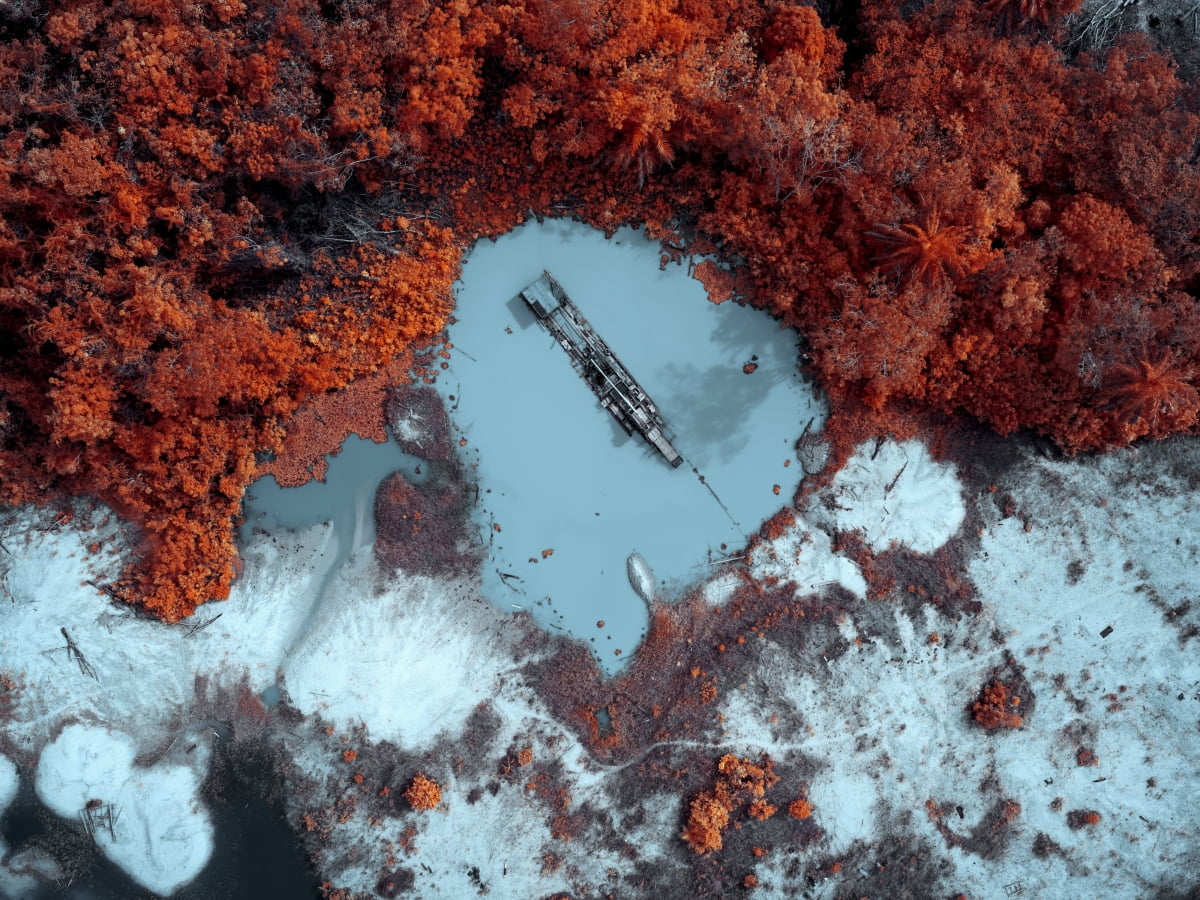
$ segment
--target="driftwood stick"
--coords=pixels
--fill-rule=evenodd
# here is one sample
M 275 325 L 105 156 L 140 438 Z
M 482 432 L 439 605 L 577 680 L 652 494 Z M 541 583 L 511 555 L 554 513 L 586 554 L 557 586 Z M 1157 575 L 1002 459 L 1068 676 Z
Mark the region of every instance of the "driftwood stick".
M 82 674 L 99 681 L 98 675 L 93 667 L 87 660 L 77 644 L 70 636 L 65 627 L 59 628 L 66 642 L 66 650 L 69 656 L 78 666 Z
M 200 623 L 196 623 L 189 627 L 188 631 L 186 632 L 185 637 L 190 637 L 211 625 L 223 615 L 223 613 L 219 613 L 212 618 Z
M 893 490 L 904 472 L 909 462 L 906 460 L 890 483 L 886 487 L 884 492 L 886 497 Z

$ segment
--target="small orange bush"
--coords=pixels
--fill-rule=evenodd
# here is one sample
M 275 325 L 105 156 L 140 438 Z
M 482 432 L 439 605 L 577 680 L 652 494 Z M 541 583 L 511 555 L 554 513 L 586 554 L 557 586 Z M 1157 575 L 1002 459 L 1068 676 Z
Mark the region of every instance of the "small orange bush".
M 1097 825 L 1101 820 L 1101 815 L 1098 811 L 1080 809 L 1067 812 L 1067 823 L 1071 829 L 1076 830 L 1089 826 Z
M 1017 728 L 1023 726 L 1023 717 L 1015 712 L 1015 708 L 1020 704 L 1020 697 L 1009 695 L 1009 688 L 1002 682 L 994 680 L 985 686 L 979 697 L 971 706 L 972 716 L 974 720 L 986 729 L 1004 728 Z
M 442 790 L 440 785 L 434 780 L 419 772 L 412 780 L 404 793 L 406 799 L 414 809 L 426 811 L 436 808 L 440 803 Z
M 724 831 L 728 828 L 733 810 L 747 799 L 752 799 L 748 809 L 749 814 L 759 819 L 766 819 L 775 812 L 775 808 L 761 799 L 767 790 L 779 780 L 768 757 L 760 765 L 730 754 L 725 754 L 717 763 L 718 777 L 712 789 L 700 792 L 690 804 L 688 821 L 681 836 L 696 853 L 703 855 L 722 848 Z
M 794 801 L 789 805 L 788 812 L 791 817 L 802 820 L 811 817 L 813 810 L 813 806 L 808 800 L 802 798 Z

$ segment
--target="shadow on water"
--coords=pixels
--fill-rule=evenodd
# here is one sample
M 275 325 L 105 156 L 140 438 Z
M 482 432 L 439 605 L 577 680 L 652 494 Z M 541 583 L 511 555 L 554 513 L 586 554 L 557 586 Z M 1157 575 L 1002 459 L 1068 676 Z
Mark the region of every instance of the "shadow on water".
M 608 418 L 612 433 L 612 446 L 615 448 L 621 448 L 630 443 L 633 439 L 608 412 L 603 409 L 597 400 L 596 406 L 601 413 Z
M 749 427 L 753 412 L 764 400 L 762 382 L 750 375 L 738 380 L 730 380 L 728 366 L 713 366 L 702 370 L 692 363 L 676 364 L 666 365 L 662 370 L 670 382 L 670 392 L 664 396 L 664 405 L 671 410 L 670 423 L 678 437 L 688 443 L 696 464 L 704 464 L 715 458 L 723 462 L 730 462 L 747 446 L 753 437 Z
M 781 330 L 776 323 L 773 327 L 765 314 L 739 314 L 739 311 L 747 308 L 731 305 L 719 307 L 726 314 L 721 316 L 711 332 L 712 342 L 728 351 L 732 360 L 744 361 L 762 350 L 764 343 L 775 343 L 774 339 L 778 335 L 771 333 Z
M 515 324 L 522 330 L 528 329 L 537 325 L 537 321 L 527 305 L 518 293 L 507 302 L 507 308 L 512 316 Z
M 275 773 L 266 753 L 239 747 L 235 761 L 224 741 L 220 741 L 210 777 L 201 791 L 215 829 L 214 856 L 196 879 L 171 896 L 177 900 L 258 900 L 277 897 L 292 900 L 318 900 L 321 896 L 318 877 L 311 871 L 297 834 L 286 823 Z M 119 868 L 99 853 L 80 827 L 57 817 L 40 805 L 29 779 L 24 777 L 18 797 L 0 821 L 0 831 L 12 854 L 27 849 L 41 850 L 64 863 L 71 875 L 69 884 L 41 886 L 28 896 L 33 900 L 72 898 L 87 900 L 153 900 L 159 896 L 138 886 Z

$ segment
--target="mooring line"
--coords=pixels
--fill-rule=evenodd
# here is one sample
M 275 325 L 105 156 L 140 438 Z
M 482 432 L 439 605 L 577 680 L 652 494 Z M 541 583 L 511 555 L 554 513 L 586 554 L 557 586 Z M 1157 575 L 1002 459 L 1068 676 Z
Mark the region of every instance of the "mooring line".
M 740 524 L 732 515 L 727 507 L 708 482 L 705 476 L 700 473 L 697 467 L 684 457 L 685 460 L 697 477 L 700 482 L 708 491 L 721 508 L 735 528 L 740 532 L 745 531 Z

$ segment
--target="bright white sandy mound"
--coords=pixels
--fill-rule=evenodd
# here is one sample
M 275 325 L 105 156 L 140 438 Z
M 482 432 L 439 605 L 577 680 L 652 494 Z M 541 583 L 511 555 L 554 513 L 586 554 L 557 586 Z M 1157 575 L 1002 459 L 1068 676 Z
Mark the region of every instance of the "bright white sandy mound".
M 641 554 L 635 551 L 627 558 L 627 568 L 630 584 L 641 598 L 648 603 L 653 601 L 655 593 L 655 584 L 653 572 L 649 564 Z
M 915 440 L 898 443 L 888 440 L 877 447 L 873 441 L 863 444 L 837 474 L 831 487 L 812 503 L 808 515 L 814 520 L 835 530 L 846 531 L 861 530 L 873 550 L 882 551 L 895 543 L 920 553 L 933 553 L 960 528 L 965 512 L 959 481 L 953 464 L 935 462 L 923 444 Z
M 22 689 L 13 693 L 12 720 L 4 724 L 5 735 L 30 753 L 52 738 L 62 722 L 77 719 L 138 728 L 139 739 L 147 745 L 170 738 L 170 719 L 194 699 L 197 675 L 206 678 L 210 686 L 234 687 L 245 677 L 251 690 L 261 691 L 275 682 L 277 667 L 308 614 L 334 556 L 337 542 L 329 526 L 318 526 L 283 540 L 261 535 L 243 554 L 245 569 L 228 602 L 205 605 L 188 621 L 176 627 L 133 615 L 131 610 L 108 600 L 88 582 L 106 584 L 120 572 L 118 560 L 109 552 L 89 553 L 87 546 L 94 540 L 116 545 L 120 542 L 111 532 L 45 528 L 35 511 L 25 510 L 8 526 L 7 546 L 21 550 L 3 558 L 3 579 L 11 599 L 0 604 L 0 671 L 20 678 Z M 80 654 L 79 660 L 68 650 L 64 628 Z
M 18 777 L 15 764 L 5 756 L 0 755 L 0 814 L 2 814 L 15 797 L 18 789 Z
M 290 701 L 305 714 L 318 714 L 344 729 L 363 723 L 374 741 L 389 740 L 409 748 L 429 745 L 444 732 L 457 732 L 478 704 L 496 694 L 497 672 L 512 665 L 496 657 L 503 653 L 505 620 L 496 609 L 479 601 L 474 583 L 398 575 L 377 593 L 372 586 L 373 574 L 368 571 L 349 584 L 339 585 L 337 594 L 323 604 L 309 631 L 287 659 L 283 671 Z
M 103 727 L 70 725 L 42 751 L 36 773 L 36 790 L 42 802 L 59 816 L 88 824 L 102 852 L 138 883 L 157 894 L 167 896 L 196 877 L 213 854 L 214 828 L 196 793 L 206 775 L 212 747 L 186 733 L 180 739 L 189 745 L 149 768 L 135 766 L 136 744 L 129 735 Z

